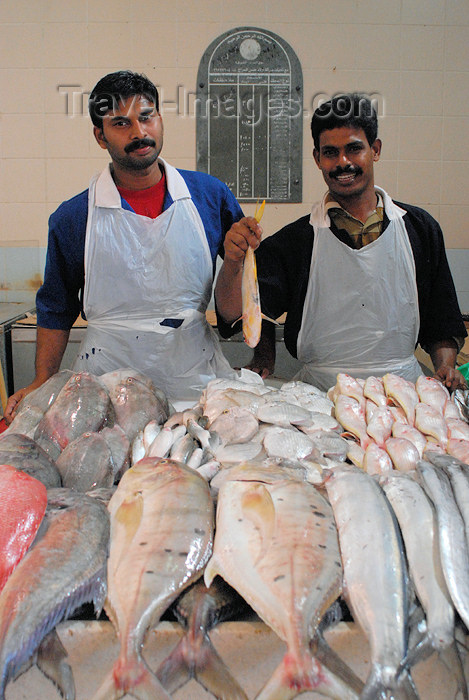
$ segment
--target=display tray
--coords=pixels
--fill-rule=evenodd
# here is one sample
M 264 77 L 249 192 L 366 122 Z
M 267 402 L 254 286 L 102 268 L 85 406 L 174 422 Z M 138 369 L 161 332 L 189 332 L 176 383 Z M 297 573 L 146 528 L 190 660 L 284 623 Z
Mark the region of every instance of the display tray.
M 264 684 L 269 679 L 285 652 L 285 644 L 261 621 L 224 622 L 210 632 L 212 642 L 232 674 L 239 682 L 249 699 L 254 698 Z M 111 622 L 106 621 L 69 621 L 58 626 L 59 635 L 69 655 L 69 662 L 73 670 L 76 687 L 76 700 L 91 700 L 105 675 L 111 668 L 118 655 L 118 645 Z M 370 667 L 368 646 L 361 632 L 354 623 L 341 622 L 325 634 L 331 646 L 353 669 L 362 679 L 366 678 Z M 457 686 L 453 676 L 434 653 L 430 658 L 414 667 L 412 676 L 417 687 L 421 700 L 451 700 L 457 696 Z M 52 684 L 34 667 L 7 687 L 6 700 L 59 700 L 60 696 Z M 152 669 L 156 669 L 161 661 L 170 653 L 182 635 L 182 630 L 178 623 L 162 622 L 148 635 L 144 648 L 145 659 Z M 175 700 L 208 700 L 214 697 L 192 680 L 172 695 Z M 319 700 L 325 696 L 309 691 L 299 696 L 304 700 Z

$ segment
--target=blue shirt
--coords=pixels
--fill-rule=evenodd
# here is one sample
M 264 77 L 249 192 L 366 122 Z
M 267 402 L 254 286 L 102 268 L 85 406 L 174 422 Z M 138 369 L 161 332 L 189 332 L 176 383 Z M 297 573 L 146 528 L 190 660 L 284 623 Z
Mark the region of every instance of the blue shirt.
M 84 283 L 84 252 L 86 228 L 88 212 L 88 189 L 68 200 L 63 202 L 50 217 L 48 243 L 44 280 L 36 296 L 37 324 L 43 328 L 69 330 L 82 310 L 82 299 Z M 232 224 L 243 217 L 243 213 L 236 199 L 226 185 L 211 175 L 194 171 L 178 170 L 185 181 L 203 223 L 214 267 L 217 254 L 222 255 L 224 237 Z M 171 195 L 166 191 L 164 206 L 165 211 L 173 202 Z M 122 208 L 133 211 L 129 204 L 122 198 Z

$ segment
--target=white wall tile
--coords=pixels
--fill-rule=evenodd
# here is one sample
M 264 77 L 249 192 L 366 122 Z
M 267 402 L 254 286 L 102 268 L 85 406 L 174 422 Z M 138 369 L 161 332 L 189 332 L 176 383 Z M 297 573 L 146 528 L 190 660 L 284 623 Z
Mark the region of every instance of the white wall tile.
M 403 70 L 440 70 L 444 64 L 444 26 L 426 26 L 404 25 L 401 29 L 400 56 L 400 68 Z
M 190 4 L 185 0 L 87 0 L 35 0 L 0 0 L 0 86 L 2 121 L 0 184 L 0 241 L 28 240 L 25 230 L 45 244 L 47 216 L 63 200 L 86 188 L 91 175 L 103 169 L 109 156 L 96 145 L 87 111 L 87 93 L 104 74 L 123 67 L 143 71 L 160 86 L 166 132 L 163 156 L 180 168 L 195 168 L 195 119 L 184 100 L 195 90 L 198 64 L 210 42 L 225 31 L 248 25 L 273 31 L 290 44 L 301 61 L 304 79 L 303 204 L 272 204 L 266 218 L 267 227 L 277 229 L 309 210 L 311 202 L 322 196 L 325 184 L 311 157 L 312 143 L 309 126 L 315 96 L 329 97 L 340 91 L 358 90 L 379 96 L 380 136 L 383 140 L 382 160 L 376 167 L 376 182 L 400 199 L 421 205 L 442 217 L 447 245 L 460 250 L 468 249 L 466 175 L 469 157 L 469 55 L 466 36 L 469 23 L 468 0 L 330 0 L 264 0 L 256 4 L 249 0 L 204 0 Z M 14 130 L 27 134 L 27 138 L 9 138 Z M 73 116 L 67 115 L 66 90 Z
M 444 22 L 445 12 L 445 0 L 401 0 L 402 7 L 401 16 L 401 21 L 405 24 L 417 24 L 421 25 L 436 24 L 440 24 Z

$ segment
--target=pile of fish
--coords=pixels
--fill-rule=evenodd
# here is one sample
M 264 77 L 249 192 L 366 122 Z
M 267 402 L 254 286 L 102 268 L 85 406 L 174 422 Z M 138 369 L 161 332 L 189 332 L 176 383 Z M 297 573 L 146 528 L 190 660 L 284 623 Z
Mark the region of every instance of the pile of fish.
M 336 385 L 327 393 L 334 402 L 334 415 L 357 443 L 351 445 L 349 459 L 369 473 L 377 474 L 386 472 L 394 468 L 403 471 L 415 470 L 419 460 L 426 457 L 428 452 L 450 455 L 469 464 L 469 424 L 462 418 L 465 405 L 464 401 L 451 401 L 449 391 L 436 379 L 421 375 L 414 384 L 394 374 L 386 374 L 382 378 L 372 376 L 362 381 L 345 374 L 338 374 Z
M 214 697 L 247 700 L 247 695 L 210 642 L 210 630 L 224 620 L 255 612 L 286 644 L 284 659 L 256 695 L 257 700 L 289 699 L 309 690 L 336 699 L 419 698 L 411 675 L 413 666 L 436 650 L 454 675 L 463 698 L 469 698 L 454 630 L 469 630 L 469 489 L 467 391 L 451 397 L 438 381 L 423 378 L 414 385 L 392 374 L 362 382 L 342 373 L 327 394 L 310 385 L 293 381 L 276 388 L 266 385 L 258 375 L 243 370 L 238 380 L 216 379 L 209 383 L 196 405 L 178 412 L 146 377 L 128 368 L 100 376 L 62 371 L 24 399 L 11 426 L 0 437 L 0 472 L 9 504 L 12 523 L 0 541 L 4 587 L 0 592 L 0 700 L 8 683 L 35 663 L 56 685 L 65 699 L 75 698 L 73 675 L 55 628 L 87 602 L 93 602 L 98 615 L 103 608 L 114 627 L 120 650 L 110 673 L 97 680 L 94 700 L 125 697 L 167 699 L 193 677 Z M 362 629 L 369 643 L 370 674 L 360 679 L 327 644 L 325 632 L 346 610 Z M 144 658 L 147 633 L 170 611 L 185 629 L 180 643 L 154 670 Z M 18 480 L 23 480 L 28 499 L 19 496 Z

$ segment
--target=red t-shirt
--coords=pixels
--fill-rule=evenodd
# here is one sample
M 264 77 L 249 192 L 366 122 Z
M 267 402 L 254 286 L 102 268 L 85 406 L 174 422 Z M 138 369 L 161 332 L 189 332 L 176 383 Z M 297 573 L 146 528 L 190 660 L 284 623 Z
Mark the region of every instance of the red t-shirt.
M 153 186 L 142 190 L 132 190 L 119 187 L 117 188 L 122 198 L 126 200 L 128 203 L 137 214 L 146 216 L 153 219 L 160 215 L 163 210 L 164 199 L 166 191 L 166 180 L 164 172 L 160 181 Z

